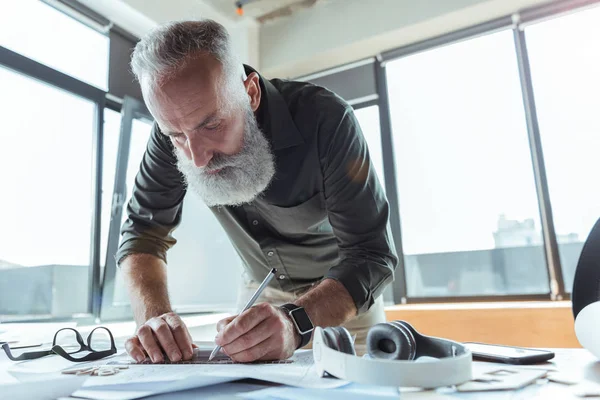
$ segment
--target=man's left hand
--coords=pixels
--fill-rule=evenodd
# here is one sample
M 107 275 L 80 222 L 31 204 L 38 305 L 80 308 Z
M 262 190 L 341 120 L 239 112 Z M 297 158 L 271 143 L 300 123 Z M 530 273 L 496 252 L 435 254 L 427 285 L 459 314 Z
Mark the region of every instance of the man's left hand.
M 219 321 L 217 325 L 218 334 L 215 339 L 216 344 L 221 346 L 223 352 L 237 362 L 250 362 L 258 360 L 282 360 L 291 357 L 300 342 L 300 336 L 297 332 L 292 322 L 282 309 L 266 303 L 261 303 L 247 310 L 238 316 L 233 316 Z

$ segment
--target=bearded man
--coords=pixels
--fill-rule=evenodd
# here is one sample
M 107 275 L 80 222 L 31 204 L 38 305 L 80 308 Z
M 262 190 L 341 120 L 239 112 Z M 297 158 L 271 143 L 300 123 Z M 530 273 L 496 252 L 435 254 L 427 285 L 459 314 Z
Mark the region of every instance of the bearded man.
M 345 326 L 355 335 L 359 353 L 370 326 L 385 321 L 381 292 L 392 281 L 397 259 L 388 226 L 389 205 L 370 159 L 367 146 L 352 108 L 334 93 L 312 84 L 261 77 L 254 69 L 239 62 L 232 49 L 229 35 L 223 26 L 211 20 L 175 22 L 156 28 L 137 44 L 132 57 L 132 70 L 139 81 L 146 104 L 156 121 L 136 179 L 116 258 L 128 286 L 138 331 L 126 341 L 126 350 L 138 362 L 148 355 L 153 362 L 188 360 L 193 356 L 192 338 L 182 319 L 171 309 L 166 282 L 166 251 L 176 243 L 171 233 L 181 221 L 182 202 L 188 191 L 202 198 L 220 222 L 242 260 L 245 272 L 239 298 L 246 301 L 273 267 L 278 274 L 259 299 L 259 304 L 238 315 L 219 322 L 215 342 L 236 362 L 284 359 L 311 340 L 312 326 Z M 218 268 L 218 265 L 203 265 L 198 268 Z

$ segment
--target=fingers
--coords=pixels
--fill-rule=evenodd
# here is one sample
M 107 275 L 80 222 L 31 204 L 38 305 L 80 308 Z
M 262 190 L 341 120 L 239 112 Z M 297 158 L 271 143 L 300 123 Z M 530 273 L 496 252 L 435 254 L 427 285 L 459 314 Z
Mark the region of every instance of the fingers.
M 250 348 L 244 350 L 235 354 L 229 354 L 230 358 L 234 361 L 244 363 L 250 362 L 258 360 L 272 360 L 278 357 L 269 357 L 270 354 L 274 345 L 274 341 L 272 336 Z
M 238 316 L 236 314 L 235 316 L 231 316 L 223 319 L 218 322 L 217 325 L 217 330 L 219 333 L 232 321 Z
M 238 316 L 221 331 L 219 333 L 215 339 L 216 344 L 223 347 L 248 332 L 264 320 L 275 314 L 275 308 L 267 303 L 262 303 L 247 310 Z
M 126 340 L 125 344 L 125 348 L 128 354 L 135 360 L 139 363 L 143 361 L 146 357 L 145 356 L 142 344 L 137 336 L 134 336 Z
M 192 343 L 192 339 L 187 328 L 183 322 L 180 317 L 173 313 L 167 313 L 163 317 L 169 327 L 175 342 L 180 352 L 185 360 L 191 359 L 193 354 Z M 172 358 L 170 359 L 173 361 L 179 361 Z
M 176 362 L 183 359 L 190 360 L 193 356 L 193 347 L 192 338 L 186 326 L 179 316 L 171 312 L 155 317 L 149 320 L 143 325 L 138 328 L 137 337 L 128 339 L 128 353 L 137 360 L 139 353 L 137 350 L 141 346 L 142 357 L 144 349 L 154 363 L 160 362 L 164 361 L 163 351 L 171 361 Z
M 222 347 L 223 350 L 227 355 L 236 354 L 240 352 L 253 347 L 272 336 L 274 333 L 282 331 L 282 325 L 283 325 L 279 319 L 269 318 L 260 323 L 248 332 L 242 335 L 228 344 Z
M 182 356 L 181 352 L 178 345 L 175 340 L 173 334 L 169 325 L 165 319 L 158 317 L 157 318 L 153 318 L 146 322 L 146 325 L 150 326 L 162 348 L 171 361 L 180 361 Z
M 138 329 L 137 336 L 143 347 L 146 351 L 153 362 L 155 363 L 164 361 L 163 355 L 159 346 L 155 339 L 152 328 L 148 325 L 144 324 Z

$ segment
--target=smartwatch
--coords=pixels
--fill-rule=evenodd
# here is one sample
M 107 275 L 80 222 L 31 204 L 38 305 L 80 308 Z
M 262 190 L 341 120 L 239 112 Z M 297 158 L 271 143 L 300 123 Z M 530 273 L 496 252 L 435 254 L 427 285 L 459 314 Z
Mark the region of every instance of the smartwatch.
M 307 345 L 310 341 L 314 327 L 312 322 L 308 315 L 303 307 L 300 307 L 290 303 L 281 306 L 282 309 L 288 314 L 301 338 L 301 342 L 298 348 L 301 348 Z

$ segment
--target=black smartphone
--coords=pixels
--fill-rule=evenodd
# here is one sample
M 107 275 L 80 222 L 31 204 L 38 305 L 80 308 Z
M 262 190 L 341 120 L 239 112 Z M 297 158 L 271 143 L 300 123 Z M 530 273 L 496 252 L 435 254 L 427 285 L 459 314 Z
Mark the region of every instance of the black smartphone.
M 481 361 L 497 362 L 520 365 L 534 364 L 544 362 L 554 358 L 555 354 L 551 351 L 518 347 L 471 342 L 463 343 L 472 353 L 474 360 Z

